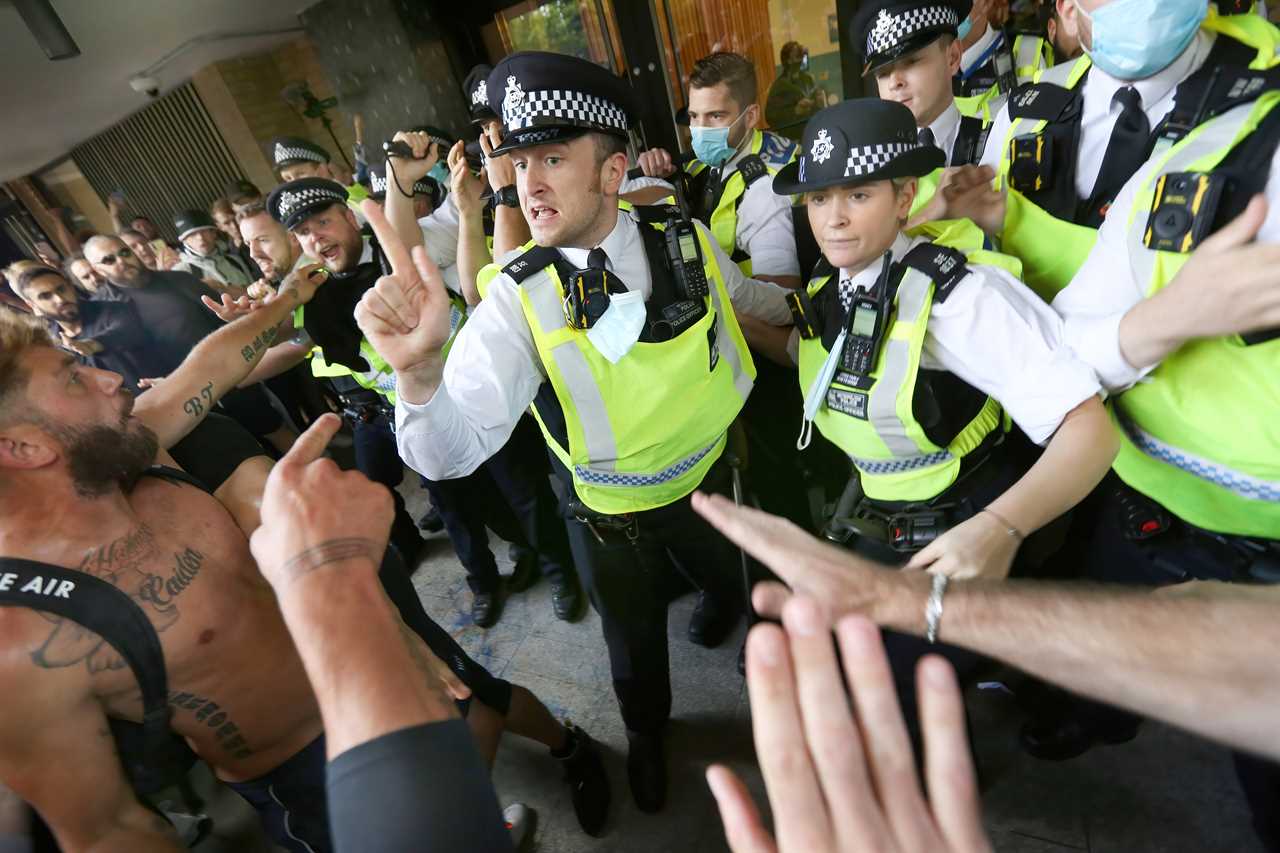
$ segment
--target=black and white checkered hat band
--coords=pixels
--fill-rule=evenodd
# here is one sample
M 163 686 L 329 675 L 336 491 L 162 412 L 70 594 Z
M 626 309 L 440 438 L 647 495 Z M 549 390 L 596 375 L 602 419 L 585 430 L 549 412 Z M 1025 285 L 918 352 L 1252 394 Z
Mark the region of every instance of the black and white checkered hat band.
M 387 176 L 383 176 L 371 171 L 370 174 L 370 192 L 374 195 L 385 195 L 388 191 L 390 184 L 389 180 Z M 414 194 L 432 194 L 434 190 L 433 186 L 425 181 L 419 180 L 414 183 L 413 188 Z
M 889 143 L 851 148 L 846 164 L 844 177 L 857 177 L 873 173 L 881 169 L 897 157 L 921 147 L 914 143 Z
M 931 28 L 958 27 L 960 22 L 956 11 L 948 6 L 927 6 L 892 14 L 883 10 L 868 35 L 866 56 L 874 56 L 894 48 L 910 37 L 923 30 Z
M 543 90 L 525 92 L 518 102 L 510 105 L 504 101 L 503 108 L 503 121 L 508 131 L 522 130 L 536 125 L 557 123 L 596 129 L 609 129 L 625 133 L 628 128 L 626 113 L 621 107 L 599 97 L 567 90 Z
M 273 154 L 274 161 L 277 165 L 288 162 L 303 160 L 321 163 L 326 162 L 325 158 L 320 154 L 312 150 L 304 148 L 287 146 L 280 144 L 276 144 Z
M 287 221 L 296 211 L 310 208 L 319 204 L 346 203 L 346 198 L 344 194 L 325 188 L 307 188 L 297 191 L 286 191 L 282 192 L 278 203 L 279 221 Z

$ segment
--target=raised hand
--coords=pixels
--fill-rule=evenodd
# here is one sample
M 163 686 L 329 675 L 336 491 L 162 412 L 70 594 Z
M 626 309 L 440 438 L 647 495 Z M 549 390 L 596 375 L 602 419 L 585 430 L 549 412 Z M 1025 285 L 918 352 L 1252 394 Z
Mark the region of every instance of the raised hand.
M 215 301 L 210 297 L 206 295 L 201 296 L 202 303 L 225 323 L 230 323 L 252 312 L 260 303 L 245 295 L 234 297 L 227 293 L 222 293 L 220 297 L 221 301 Z
M 898 704 L 895 687 L 878 629 L 864 618 L 846 617 L 836 628 L 840 660 L 816 601 L 797 597 L 781 613 L 785 629 L 766 623 L 753 628 L 747 643 L 747 669 L 754 738 L 773 814 L 776 840 L 766 830 L 746 788 L 728 768 L 716 766 L 708 770 L 708 780 L 719 806 L 727 840 L 734 853 L 849 853 L 869 851 L 884 853 L 986 853 L 992 849 L 982 826 L 976 776 L 968 747 L 962 698 L 953 671 L 936 656 L 923 659 L 916 673 L 925 746 L 925 775 L 929 796 L 926 802 L 917 779 L 910 740 Z
M 413 152 L 413 158 L 387 157 L 387 176 L 390 190 L 395 188 L 396 182 L 411 194 L 412 184 L 426 176 L 439 160 L 440 154 L 438 145 L 432 141 L 428 133 L 417 131 L 402 131 L 396 133 L 393 139 L 405 143 Z
M 648 177 L 666 178 L 672 175 L 675 170 L 674 162 L 669 152 L 661 148 L 654 148 L 640 154 L 637 160 L 637 164 Z
M 356 321 L 369 342 L 398 374 L 398 394 L 410 403 L 423 403 L 432 396 L 440 380 L 443 364 L 441 352 L 450 335 L 450 301 L 439 269 L 421 246 L 415 246 L 411 256 L 377 204 L 367 199 L 360 207 L 372 227 L 392 269 L 393 274 L 379 278 L 375 286 L 366 291 L 355 311 Z
M 481 134 L 479 141 L 485 158 L 485 167 L 484 172 L 487 176 L 490 187 L 495 192 L 507 186 L 511 186 L 516 184 L 515 168 L 510 157 L 505 155 L 493 156 L 493 150 L 500 146 L 502 142 L 501 132 L 496 124 L 491 124 L 486 132 Z
M 482 170 L 480 176 L 473 175 L 465 159 L 465 142 L 459 140 L 450 150 L 447 161 L 450 171 L 450 193 L 460 213 L 466 216 L 476 215 L 481 212 L 483 206 L 482 195 L 486 178 L 486 170 Z
M 315 263 L 302 266 L 288 274 L 282 283 L 277 296 L 292 293 L 296 294 L 300 303 L 306 305 L 314 296 L 319 287 L 329 280 L 329 271 L 322 263 Z
M 286 586 L 303 575 L 329 567 L 339 570 L 377 572 L 385 551 L 394 514 L 393 500 L 389 491 L 357 471 L 342 471 L 334 461 L 324 457 L 325 449 L 342 424 L 339 417 L 326 413 L 298 438 L 288 453 L 273 467 L 262 495 L 261 513 L 262 525 L 252 534 L 250 547 L 265 578 L 276 588 Z

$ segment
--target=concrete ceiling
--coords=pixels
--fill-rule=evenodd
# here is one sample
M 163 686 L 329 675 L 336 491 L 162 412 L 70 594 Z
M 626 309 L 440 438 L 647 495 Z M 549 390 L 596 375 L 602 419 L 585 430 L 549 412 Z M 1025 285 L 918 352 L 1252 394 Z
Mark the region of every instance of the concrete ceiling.
M 52 4 L 82 52 L 77 58 L 49 61 L 12 5 L 0 0 L 0 175 L 2 181 L 26 175 L 67 154 L 72 147 L 145 106 L 151 99 L 130 89 L 128 80 L 194 37 L 223 33 L 272 30 L 298 25 L 298 14 L 316 0 L 55 0 Z M 234 39 L 198 44 L 178 55 L 157 74 L 163 93 L 189 80 L 194 72 L 214 61 L 258 52 L 298 36 L 294 34 Z

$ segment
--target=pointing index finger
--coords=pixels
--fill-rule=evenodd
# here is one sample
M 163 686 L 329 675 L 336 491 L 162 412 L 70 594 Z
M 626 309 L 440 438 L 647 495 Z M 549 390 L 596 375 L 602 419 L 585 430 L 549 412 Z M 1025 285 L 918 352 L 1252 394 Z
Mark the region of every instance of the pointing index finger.
M 380 247 L 386 256 L 395 275 L 413 277 L 415 269 L 408 251 L 399 236 L 386 218 L 380 206 L 372 199 L 365 199 L 361 204 L 361 210 L 374 230 Z
M 282 466 L 292 466 L 303 467 L 322 457 L 328 444 L 341 427 L 341 419 L 333 413 L 327 413 L 315 421 L 306 431 L 302 433 L 278 464 Z

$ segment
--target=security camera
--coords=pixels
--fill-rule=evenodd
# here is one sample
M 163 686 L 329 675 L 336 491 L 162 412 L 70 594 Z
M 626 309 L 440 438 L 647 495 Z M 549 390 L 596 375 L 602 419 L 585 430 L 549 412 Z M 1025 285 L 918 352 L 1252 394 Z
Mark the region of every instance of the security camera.
M 152 98 L 158 97 L 160 92 L 160 83 L 156 78 L 142 75 L 138 75 L 130 78 L 129 83 L 130 87 L 136 92 L 143 93 Z

